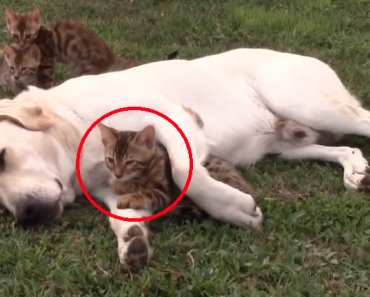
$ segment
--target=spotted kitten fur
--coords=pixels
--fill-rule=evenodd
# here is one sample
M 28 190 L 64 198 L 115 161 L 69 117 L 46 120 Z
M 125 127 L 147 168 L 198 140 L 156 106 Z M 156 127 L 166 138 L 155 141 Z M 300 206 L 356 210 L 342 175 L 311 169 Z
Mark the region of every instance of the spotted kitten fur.
M 45 25 L 41 23 L 41 14 L 39 8 L 35 7 L 31 10 L 25 13 L 17 13 L 11 10 L 7 7 L 4 7 L 4 11 L 7 25 L 7 29 L 13 40 L 20 48 L 26 48 L 33 44 L 37 45 L 41 52 L 41 62 L 38 73 L 37 86 L 41 88 L 48 89 L 54 85 L 54 78 L 56 63 L 61 63 L 67 66 L 72 72 L 74 76 L 104 73 L 111 69 L 120 70 L 131 68 L 143 64 L 139 62 L 119 57 L 109 48 L 105 41 L 82 24 L 74 20 L 68 19 L 59 20 L 54 26 Z M 176 52 L 169 55 L 166 59 L 172 59 L 177 56 Z
M 8 66 L 6 62 L 3 48 L 1 48 L 0 51 L 0 87 L 5 91 L 7 92 L 10 91 L 8 90 L 13 91 L 14 84 L 11 79 L 11 76 L 9 72 Z
M 0 84 L 2 88 L 15 94 L 16 94 L 23 90 L 28 86 L 37 84 L 37 73 L 41 60 L 41 52 L 37 46 L 33 45 L 25 49 L 16 49 L 13 44 L 4 43 L 0 52 Z
M 98 126 L 101 132 L 101 139 L 105 149 L 105 159 L 108 169 L 113 173 L 116 178 L 111 185 L 116 194 L 123 195 L 119 201 L 117 207 L 120 208 L 146 209 L 154 211 L 159 211 L 171 204 L 170 184 L 166 174 L 164 153 L 156 143 L 155 130 L 153 126 L 149 125 L 139 132 L 127 131 L 118 131 L 103 124 L 99 122 Z

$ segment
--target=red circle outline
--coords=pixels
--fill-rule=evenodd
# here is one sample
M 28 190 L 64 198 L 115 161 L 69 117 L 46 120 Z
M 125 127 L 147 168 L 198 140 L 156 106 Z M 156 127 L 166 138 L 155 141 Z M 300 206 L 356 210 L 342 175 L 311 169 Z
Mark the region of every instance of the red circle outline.
M 78 180 L 82 190 L 85 195 L 92 204 L 94 206 L 103 213 L 113 218 L 124 221 L 131 222 L 138 222 L 147 221 L 158 217 L 164 214 L 177 205 L 182 198 L 185 194 L 189 186 L 192 177 L 193 169 L 193 160 L 191 148 L 187 138 L 183 132 L 175 122 L 167 116 L 153 109 L 142 107 L 136 106 L 132 106 L 128 107 L 116 109 L 102 116 L 91 125 L 87 130 L 83 136 L 79 145 L 76 157 L 76 168 Z M 179 196 L 170 206 L 158 213 L 153 215 L 141 218 L 128 218 L 115 215 L 105 210 L 96 203 L 90 196 L 84 187 L 80 172 L 80 157 L 82 149 L 87 137 L 95 126 L 103 120 L 112 115 L 118 113 L 131 110 L 135 110 L 149 112 L 159 116 L 165 119 L 175 127 L 182 137 L 186 145 L 188 151 L 189 157 L 189 174 L 184 188 Z

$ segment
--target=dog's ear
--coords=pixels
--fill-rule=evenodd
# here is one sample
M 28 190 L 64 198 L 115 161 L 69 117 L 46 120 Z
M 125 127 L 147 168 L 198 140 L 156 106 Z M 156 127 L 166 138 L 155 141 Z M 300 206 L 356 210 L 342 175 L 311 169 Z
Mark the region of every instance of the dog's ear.
M 40 106 L 34 105 L 25 105 L 24 103 L 20 104 L 15 101 L 7 99 L 2 99 L 4 100 L 0 100 L 0 121 L 5 120 L 13 121 L 22 127 L 28 130 L 37 131 L 42 131 L 46 130 L 52 126 L 53 122 L 53 118 L 45 114 Z

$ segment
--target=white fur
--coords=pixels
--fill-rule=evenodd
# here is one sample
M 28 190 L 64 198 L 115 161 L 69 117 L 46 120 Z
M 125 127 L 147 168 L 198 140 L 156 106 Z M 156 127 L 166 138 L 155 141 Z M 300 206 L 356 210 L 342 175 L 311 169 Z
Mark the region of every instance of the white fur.
M 316 159 L 340 163 L 344 169 L 344 183 L 347 188 L 359 189 L 368 166 L 360 151 L 346 147 L 325 147 L 314 143 L 292 144 L 279 139 L 276 134 L 275 125 L 277 118 L 291 119 L 309 128 L 341 134 L 351 133 L 370 136 L 370 115 L 353 96 L 348 93 L 333 70 L 325 64 L 313 58 L 261 49 L 239 49 L 190 61 L 174 60 L 151 63 L 124 71 L 71 79 L 48 91 L 33 88 L 17 96 L 13 101 L 22 104 L 33 104 L 42 108 L 44 113 L 55 119 L 54 125 L 47 131 L 32 132 L 6 121 L 0 122 L 0 149 L 5 147 L 15 155 L 8 158 L 17 165 L 11 171 L 3 173 L 0 182 L 0 203 L 15 214 L 17 203 L 27 198 L 26 194 L 31 193 L 38 198 L 59 201 L 63 205 L 70 203 L 80 191 L 75 175 L 75 155 L 79 141 L 88 127 L 103 114 L 115 109 L 128 106 L 142 106 L 155 109 L 167 115 L 175 121 L 185 133 L 191 146 L 193 155 L 193 175 L 187 194 L 200 206 L 215 218 L 241 227 L 252 226 L 259 229 L 263 217 L 260 208 L 255 209 L 255 203 L 252 197 L 211 178 L 201 164 L 209 152 L 237 164 L 248 165 L 256 162 L 269 153 L 280 153 L 282 158 L 291 159 L 301 158 Z M 131 111 L 114 115 L 103 121 L 106 125 L 123 130 L 138 130 L 149 124 L 154 124 L 159 138 L 167 148 L 173 168 L 174 181 L 182 188 L 188 176 L 189 160 L 185 145 L 181 137 L 169 123 L 154 115 L 138 111 Z M 94 128 L 85 143 L 81 160 L 81 172 L 85 187 L 91 195 L 105 202 L 113 213 L 131 217 L 147 216 L 148 212 L 129 209 L 120 211 L 116 207 L 116 197 L 104 182 L 109 176 L 103 162 L 103 152 L 98 128 Z M 118 238 L 120 259 L 123 263 L 128 244 L 122 240 L 132 223 L 110 219 L 111 225 Z M 191 115 L 182 108 L 182 104 L 199 113 L 205 125 L 202 129 L 196 124 Z M 59 191 L 54 182 L 55 176 L 63 182 L 63 190 Z M 0 117 L 2 112 L 2 106 L 0 101 Z

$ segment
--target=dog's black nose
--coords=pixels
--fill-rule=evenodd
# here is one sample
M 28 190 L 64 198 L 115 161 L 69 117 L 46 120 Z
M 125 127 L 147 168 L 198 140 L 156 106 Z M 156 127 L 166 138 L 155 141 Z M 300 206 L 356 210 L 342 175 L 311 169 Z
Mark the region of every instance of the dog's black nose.
M 20 223 L 24 225 L 36 225 L 48 223 L 51 223 L 59 217 L 61 212 L 61 207 L 58 201 L 46 201 L 32 197 L 28 197 L 19 201 L 16 206 L 15 215 L 16 220 Z

